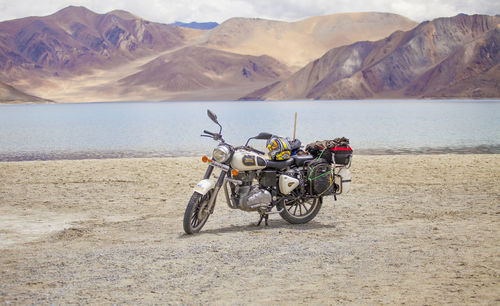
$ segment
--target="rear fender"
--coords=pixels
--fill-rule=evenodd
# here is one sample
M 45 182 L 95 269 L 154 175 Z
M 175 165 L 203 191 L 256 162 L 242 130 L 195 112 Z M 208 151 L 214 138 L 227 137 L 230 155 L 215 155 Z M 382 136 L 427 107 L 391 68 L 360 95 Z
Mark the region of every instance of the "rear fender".
M 198 193 L 202 195 L 206 195 L 210 190 L 214 189 L 216 183 L 214 180 L 210 179 L 202 179 L 194 188 L 194 192 Z

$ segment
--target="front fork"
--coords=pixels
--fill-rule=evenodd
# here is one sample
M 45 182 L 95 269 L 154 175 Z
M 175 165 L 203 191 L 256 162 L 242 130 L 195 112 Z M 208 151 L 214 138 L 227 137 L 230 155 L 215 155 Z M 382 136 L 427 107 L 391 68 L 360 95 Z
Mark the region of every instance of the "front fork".
M 195 186 L 195 191 L 203 195 L 207 193 L 211 190 L 213 190 L 211 194 L 210 198 L 208 202 L 204 202 L 200 208 L 200 212 L 208 211 L 210 214 L 213 213 L 216 199 L 219 192 L 224 182 L 224 180 L 227 174 L 227 169 L 222 169 L 216 183 L 214 185 L 213 183 L 209 184 L 208 190 L 197 190 Z M 214 169 L 214 165 L 210 164 L 205 172 L 204 179 L 196 186 L 200 186 L 201 182 L 211 182 L 210 177 Z

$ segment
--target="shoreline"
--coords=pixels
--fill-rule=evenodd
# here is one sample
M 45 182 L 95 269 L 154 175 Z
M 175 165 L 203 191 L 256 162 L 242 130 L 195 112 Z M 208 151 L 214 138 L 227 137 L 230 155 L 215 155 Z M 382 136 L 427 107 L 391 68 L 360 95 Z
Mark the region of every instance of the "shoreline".
M 38 102 L 34 101 L 11 101 L 13 102 L 0 101 L 0 106 L 5 105 L 37 105 L 68 104 L 83 104 L 106 103 L 174 103 L 181 102 L 179 103 L 200 102 L 211 102 L 215 103 L 220 102 L 233 102 L 237 103 L 246 102 L 267 102 L 271 103 L 288 102 L 302 102 L 306 101 L 321 102 L 348 102 L 355 101 L 359 102 L 366 101 L 382 101 L 423 102 L 435 101 L 442 102 L 450 101 L 451 102 L 458 102 L 462 101 L 465 102 L 469 101 L 492 102 L 500 102 L 500 97 L 489 98 L 469 97 L 439 97 L 429 98 L 381 98 L 359 99 L 349 99 L 327 100 L 299 99 L 301 100 L 219 100 L 221 99 L 213 100 L 198 100 L 192 99 L 184 100 L 180 99 L 176 100 L 143 100 L 139 101 L 133 100 L 104 100 L 92 101 L 60 102 L 51 100 Z
M 326 196 L 320 211 L 314 220 L 304 225 L 290 225 L 277 215 L 271 215 L 268 226 L 255 227 L 259 214 L 229 209 L 220 194 L 214 212 L 200 234 L 188 236 L 183 233 L 182 218 L 194 186 L 203 176 L 207 165 L 196 157 L 38 161 L 0 164 L 0 303 L 31 304 L 260 304 L 496 304 L 500 298 L 497 288 L 500 268 L 498 263 L 500 228 L 499 211 L 500 179 L 500 154 L 436 155 L 355 155 L 351 166 L 352 180 L 350 193 L 338 196 L 338 201 Z
M 188 157 L 200 157 L 210 153 L 209 151 L 193 153 L 194 152 L 150 152 L 128 151 L 93 151 L 91 152 L 50 152 L 46 153 L 42 152 L 0 153 L 0 162 L 44 161 L 61 160 L 78 160 L 101 159 L 118 159 L 141 158 L 165 158 Z M 427 147 L 419 148 L 404 148 L 382 149 L 354 149 L 354 155 L 367 156 L 394 155 L 438 155 L 455 154 L 459 155 L 470 154 L 500 154 L 500 145 L 479 145 L 481 146 L 461 147 L 451 147 L 431 148 Z

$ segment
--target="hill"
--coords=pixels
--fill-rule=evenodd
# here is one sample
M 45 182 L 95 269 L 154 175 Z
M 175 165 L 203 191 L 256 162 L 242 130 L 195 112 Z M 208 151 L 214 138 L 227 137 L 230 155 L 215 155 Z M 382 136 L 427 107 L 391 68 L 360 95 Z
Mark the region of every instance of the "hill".
M 70 77 L 94 73 L 96 69 L 113 69 L 122 64 L 180 46 L 199 34 L 196 31 L 147 21 L 124 11 L 113 11 L 106 14 L 97 14 L 83 7 L 76 7 L 72 6 L 59 11 L 52 15 L 44 17 L 32 17 L 2 22 L 0 24 L 0 78 L 5 81 L 21 88 L 51 86 L 51 81 L 56 83 Z
M 70 6 L 49 16 L 41 17 L 29 17 L 0 23 L 0 80 L 24 91 L 64 102 L 189 99 L 237 99 L 242 95 L 273 83 L 287 77 L 310 60 L 318 57 L 332 47 L 362 39 L 376 39 L 387 35 L 395 30 L 411 28 L 415 23 L 401 16 L 381 13 L 367 13 L 343 14 L 315 17 L 295 22 L 285 22 L 243 18 L 233 18 L 210 30 L 199 30 L 150 22 L 128 12 L 117 10 L 104 14 L 97 14 L 83 7 Z
M 265 84 L 290 75 L 287 66 L 268 56 L 253 56 L 236 54 L 197 46 L 191 46 L 159 57 L 142 66 L 138 72 L 119 80 L 118 84 L 124 89 L 124 94 L 151 90 L 164 93 L 165 95 L 172 94 L 180 99 L 190 92 L 196 94 L 200 91 L 204 91 L 206 95 L 211 95 L 207 91 L 225 88 L 235 88 L 235 93 L 226 93 L 226 97 L 233 100 L 238 98 L 241 94 L 240 87 L 244 85 L 245 90 L 253 90 Z
M 38 102 L 36 103 L 43 102 L 50 102 L 50 100 L 43 99 L 32 95 L 27 94 L 7 84 L 0 82 L 0 103 L 17 103 Z
M 261 19 L 241 18 L 232 18 L 223 23 L 209 33 L 206 44 L 207 47 L 241 54 L 260 55 L 268 55 L 278 59 L 297 71 L 309 62 L 321 56 L 330 49 L 363 40 L 377 40 L 385 37 L 398 30 L 410 30 L 418 24 L 402 16 L 394 14 L 370 12 L 372 13 L 347 13 L 313 17 L 295 22 L 287 22 Z
M 394 98 L 461 97 L 500 97 L 499 41 L 499 29 L 500 17 L 478 15 L 470 16 L 462 14 L 451 18 L 442 18 L 422 23 L 417 27 L 409 31 L 398 31 L 384 39 L 374 42 L 364 41 L 332 49 L 320 58 L 310 63 L 288 79 L 256 91 L 242 98 L 245 99 L 337 99 Z

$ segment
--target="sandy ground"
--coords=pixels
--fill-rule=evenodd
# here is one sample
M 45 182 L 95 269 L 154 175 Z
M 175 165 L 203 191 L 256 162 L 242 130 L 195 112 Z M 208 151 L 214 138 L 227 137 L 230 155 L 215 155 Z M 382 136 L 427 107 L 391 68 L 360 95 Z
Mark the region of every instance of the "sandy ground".
M 335 202 L 327 198 L 318 216 L 307 225 L 289 225 L 277 215 L 272 216 L 268 227 L 254 227 L 259 215 L 229 209 L 221 197 L 202 233 L 192 236 L 183 235 L 182 216 L 193 187 L 205 170 L 200 160 L 191 158 L 131 159 L 0 163 L 0 302 L 19 304 L 117 303 L 138 304 L 366 304 L 500 304 L 500 155 L 389 155 L 385 156 L 355 156 L 352 168 L 353 178 L 352 191 Z

